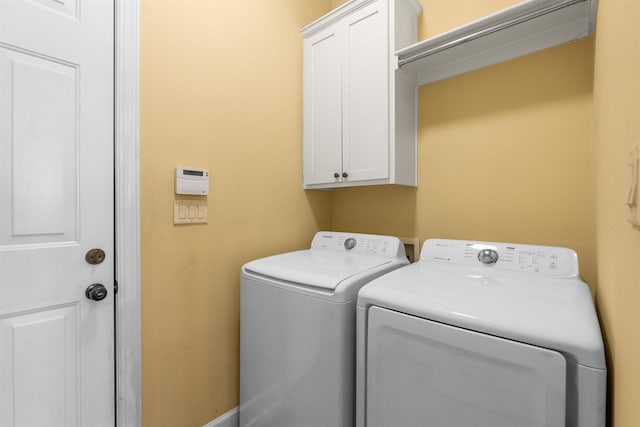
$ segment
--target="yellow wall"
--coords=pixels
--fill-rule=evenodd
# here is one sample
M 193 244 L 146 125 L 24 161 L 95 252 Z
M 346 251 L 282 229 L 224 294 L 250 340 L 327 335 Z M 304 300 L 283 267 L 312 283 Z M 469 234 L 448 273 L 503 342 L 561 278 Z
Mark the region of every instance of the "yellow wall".
M 343 189 L 334 192 L 332 223 L 334 229 L 419 237 L 421 242 L 430 237 L 517 242 L 571 247 L 578 252 L 582 276 L 593 285 L 595 281 L 595 262 L 593 202 L 593 39 L 587 39 L 422 87 L 419 105 L 419 183 L 417 189 L 392 186 Z M 421 17 L 421 39 L 509 5 L 514 1 L 468 2 L 477 16 L 469 15 L 469 10 L 456 4 L 453 8 L 448 0 L 423 0 L 423 13 Z
M 640 6 L 636 0 L 600 1 L 594 73 L 593 39 L 581 41 L 423 87 L 420 91 L 419 155 L 419 188 L 393 186 L 343 189 L 330 193 L 301 190 L 301 28 L 345 0 L 292 0 L 229 2 L 208 2 L 201 0 L 142 0 L 142 100 L 142 138 L 143 414 L 145 426 L 200 427 L 238 404 L 238 271 L 243 262 L 269 254 L 305 247 L 316 230 L 326 228 L 407 236 L 499 240 L 567 246 L 578 250 L 583 277 L 597 288 L 597 300 L 607 340 L 610 370 L 615 373 L 613 415 L 617 427 L 634 426 L 639 416 L 634 391 L 640 380 L 640 347 L 634 327 L 640 320 L 634 305 L 640 295 L 640 231 L 625 223 L 626 151 L 640 135 L 640 55 L 638 50 Z M 171 221 L 175 165 L 203 166 L 211 170 L 208 225 L 174 226 Z M 513 0 L 459 0 L 453 8 L 449 0 L 422 0 L 421 39 L 517 2 Z
M 640 228 L 631 226 L 626 219 L 626 202 L 629 174 L 626 166 L 628 152 L 632 145 L 640 142 L 640 51 L 637 44 L 640 39 L 640 3 L 636 0 L 605 0 L 599 2 L 597 25 L 595 59 L 594 98 L 596 117 L 595 147 L 596 159 L 596 232 L 598 275 L 597 302 L 606 338 L 609 359 L 612 426 L 627 427 L 640 425 L 640 408 L 638 404 L 638 388 L 640 384 L 640 342 L 638 328 L 640 324 Z
M 143 380 L 143 422 L 146 427 L 199 427 L 238 405 L 239 269 L 244 262 L 258 257 L 308 246 L 315 231 L 330 226 L 330 194 L 322 192 L 304 192 L 301 188 L 301 166 L 302 42 L 299 29 L 328 11 L 329 1 L 297 0 L 222 2 L 195 0 L 141 0 L 141 153 Z M 206 167 L 210 170 L 211 192 L 208 197 L 209 223 L 205 225 L 173 226 L 174 168 L 178 165 Z

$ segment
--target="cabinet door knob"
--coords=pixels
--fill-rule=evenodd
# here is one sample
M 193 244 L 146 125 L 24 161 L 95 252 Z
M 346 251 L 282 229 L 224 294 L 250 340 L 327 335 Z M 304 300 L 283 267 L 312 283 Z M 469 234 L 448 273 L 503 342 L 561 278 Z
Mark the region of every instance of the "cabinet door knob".
M 342 175 L 343 178 L 347 178 L 348 177 L 348 173 L 347 172 L 343 172 Z
M 339 173 L 335 172 L 333 176 L 335 177 L 333 178 L 339 178 L 340 177 Z

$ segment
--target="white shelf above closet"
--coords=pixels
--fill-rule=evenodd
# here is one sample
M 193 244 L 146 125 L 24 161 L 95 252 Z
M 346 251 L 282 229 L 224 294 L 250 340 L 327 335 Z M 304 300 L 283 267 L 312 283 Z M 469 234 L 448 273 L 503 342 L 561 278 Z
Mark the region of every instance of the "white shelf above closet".
M 593 31 L 597 4 L 597 0 L 527 0 L 491 15 L 397 51 L 398 65 L 404 71 L 414 73 L 417 85 L 423 85 L 552 47 L 591 35 Z

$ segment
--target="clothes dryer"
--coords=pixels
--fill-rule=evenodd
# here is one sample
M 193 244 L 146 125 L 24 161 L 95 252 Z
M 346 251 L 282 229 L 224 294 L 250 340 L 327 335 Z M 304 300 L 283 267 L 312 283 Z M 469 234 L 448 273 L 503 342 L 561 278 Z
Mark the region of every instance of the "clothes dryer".
M 239 418 L 241 427 L 352 427 L 355 420 L 354 406 L 355 370 L 355 311 L 357 292 L 367 282 L 408 263 L 402 242 L 394 237 L 351 233 L 319 232 L 315 236 L 309 249 L 269 257 L 253 261 L 243 266 L 241 271 L 240 398 Z
M 577 257 L 574 251 L 565 248 L 499 243 L 433 239 L 425 241 L 420 261 L 372 281 L 360 290 L 357 309 L 358 362 L 357 385 L 357 427 L 605 427 L 606 367 L 601 333 L 588 285 L 579 278 Z

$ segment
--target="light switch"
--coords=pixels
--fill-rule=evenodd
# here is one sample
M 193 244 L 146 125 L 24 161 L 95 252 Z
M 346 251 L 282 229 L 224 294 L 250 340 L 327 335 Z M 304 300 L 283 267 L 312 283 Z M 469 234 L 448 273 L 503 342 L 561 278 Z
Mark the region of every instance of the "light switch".
M 206 205 L 199 205 L 198 207 L 197 214 L 197 218 L 201 220 L 206 220 L 207 209 Z
M 178 200 L 174 200 L 174 224 L 186 224 L 207 223 L 208 210 L 207 208 L 207 200 L 191 200 L 180 199 Z

